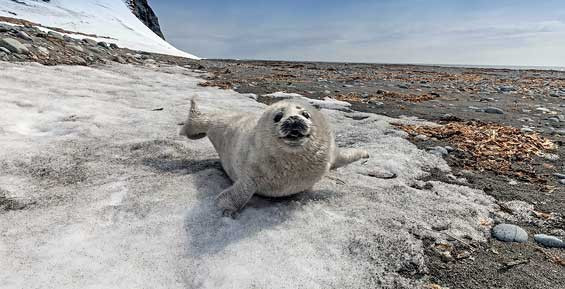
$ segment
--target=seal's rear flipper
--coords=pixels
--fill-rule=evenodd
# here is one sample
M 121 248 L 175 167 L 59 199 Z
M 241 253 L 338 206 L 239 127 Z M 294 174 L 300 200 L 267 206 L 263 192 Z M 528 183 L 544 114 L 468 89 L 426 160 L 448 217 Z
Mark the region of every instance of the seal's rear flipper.
M 364 150 L 351 148 L 347 149 L 342 149 L 336 148 L 335 153 L 334 151 L 335 156 L 332 162 L 330 170 L 333 170 L 347 165 L 358 160 L 365 158 L 369 158 L 368 152 Z
M 181 129 L 179 134 L 187 137 L 190 139 L 199 139 L 205 137 L 207 133 L 209 126 L 209 121 L 206 116 L 199 111 L 194 97 L 191 101 L 191 105 L 188 117 L 186 121 Z

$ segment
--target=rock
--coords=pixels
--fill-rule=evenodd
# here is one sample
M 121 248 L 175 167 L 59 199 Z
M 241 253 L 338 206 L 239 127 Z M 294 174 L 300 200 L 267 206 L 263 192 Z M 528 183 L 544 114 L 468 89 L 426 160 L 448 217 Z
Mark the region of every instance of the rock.
M 97 45 L 106 49 L 109 49 L 109 45 L 105 42 L 98 42 Z
M 42 54 L 45 55 L 49 55 L 50 53 L 50 52 L 47 48 L 40 46 L 38 48 L 37 46 L 37 50 Z
M 118 45 L 114 43 L 110 43 L 109 46 L 111 49 L 119 49 L 119 46 Z
M 501 109 L 494 107 L 488 107 L 484 109 L 484 112 L 488 113 L 499 114 L 504 114 L 504 111 Z
M 404 84 L 399 84 L 398 87 L 404 89 L 409 89 L 409 86 Z
M 84 50 L 81 46 L 77 45 L 73 45 L 75 44 L 71 45 L 68 45 L 68 47 L 76 51 L 80 52 L 84 52 Z
M 421 134 L 417 135 L 413 138 L 416 140 L 424 141 L 429 139 L 429 137 L 425 135 L 424 135 Z
M 82 38 L 82 42 L 83 42 L 91 46 L 96 46 L 97 44 L 98 43 L 94 40 L 88 38 L 84 38 L 83 40 Z
M 557 117 L 551 117 L 547 118 L 547 120 L 555 123 L 559 123 L 560 121 L 561 120 Z
M 512 86 L 508 85 L 506 86 L 499 86 L 498 89 L 500 92 L 508 92 L 517 91 L 515 90 L 517 89 Z
M 5 24 L 0 23 L 0 32 L 6 32 L 11 30 L 11 27 Z
M 4 47 L 0 47 L 0 52 L 2 52 L 6 54 L 11 54 L 11 51 Z
M 557 182 L 561 184 L 561 185 L 565 185 L 565 179 L 562 179 Z
M 449 146 L 445 146 L 444 148 L 449 152 L 453 152 L 455 149 L 453 147 Z
M 63 41 L 64 41 L 64 38 L 62 34 L 52 31 L 49 31 L 48 33 L 48 37 L 49 36 L 58 40 Z
M 17 54 L 25 53 L 25 54 L 29 53 L 29 49 L 17 40 L 12 38 L 3 38 L 1 39 L 0 40 L 0 47 L 3 47 L 14 53 L 19 53 Z
M 22 31 L 18 31 L 15 35 L 21 38 L 28 41 L 33 41 L 33 40 L 26 32 Z
M 546 247 L 557 248 L 565 248 L 565 242 L 564 242 L 560 239 L 554 236 L 542 234 L 536 234 L 535 236 L 534 234 L 534 239 L 537 243 L 541 244 Z
M 127 63 L 126 59 L 125 61 L 121 56 L 114 56 L 112 59 L 112 60 L 117 62 L 123 64 Z
M 540 111 L 544 113 L 549 113 L 552 111 L 548 109 L 543 107 L 539 107 L 535 109 L 538 111 Z
M 73 56 L 72 59 L 74 62 L 74 64 L 81 65 L 86 65 L 87 63 L 85 59 L 79 56 Z
M 492 230 L 492 236 L 501 241 L 508 242 L 517 242 L 522 243 L 528 241 L 528 235 L 526 231 L 518 226 L 510 224 L 500 224 L 495 226 Z
M 531 133 L 535 131 L 533 129 L 528 127 L 524 127 L 524 128 L 519 129 L 522 131 L 520 132 L 527 133 Z
M 565 137 L 565 129 L 558 129 L 554 131 L 553 130 L 552 134 L 559 135 L 564 135 Z
M 559 179 L 565 179 L 565 174 L 559 173 L 555 173 L 552 175 Z
M 439 146 L 437 146 L 429 149 L 429 152 L 435 155 L 442 157 L 447 156 L 449 154 L 447 149 L 443 147 Z

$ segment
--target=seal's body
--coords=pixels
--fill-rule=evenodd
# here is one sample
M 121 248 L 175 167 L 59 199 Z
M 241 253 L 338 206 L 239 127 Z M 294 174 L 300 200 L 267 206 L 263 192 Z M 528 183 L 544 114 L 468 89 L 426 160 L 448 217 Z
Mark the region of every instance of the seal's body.
M 308 190 L 326 174 L 330 169 L 339 167 L 368 156 L 367 151 L 354 149 L 341 150 L 336 148 L 333 134 L 324 115 L 316 109 L 305 103 L 294 101 L 282 101 L 269 106 L 262 115 L 238 114 L 204 114 L 199 111 L 193 99 L 189 116 L 180 133 L 191 139 L 197 139 L 208 136 L 219 155 L 224 169 L 234 184 L 219 195 L 217 199 L 218 206 L 223 209 L 225 214 L 231 215 L 241 209 L 254 194 L 271 197 L 287 196 Z

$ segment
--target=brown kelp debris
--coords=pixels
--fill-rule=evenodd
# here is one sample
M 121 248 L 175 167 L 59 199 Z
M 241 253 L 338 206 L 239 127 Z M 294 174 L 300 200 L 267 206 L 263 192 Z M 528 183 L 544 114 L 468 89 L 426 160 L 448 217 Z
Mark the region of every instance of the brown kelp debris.
M 459 150 L 465 153 L 469 159 L 464 165 L 465 168 L 494 171 L 504 173 L 515 171 L 512 165 L 516 163 L 527 162 L 531 160 L 535 156 L 543 156 L 546 151 L 555 149 L 556 145 L 551 141 L 535 133 L 523 133 L 518 128 L 491 123 L 487 123 L 476 121 L 469 121 L 465 122 L 452 122 L 439 126 L 427 126 L 394 124 L 398 127 L 412 135 L 422 135 L 444 140 L 452 144 Z

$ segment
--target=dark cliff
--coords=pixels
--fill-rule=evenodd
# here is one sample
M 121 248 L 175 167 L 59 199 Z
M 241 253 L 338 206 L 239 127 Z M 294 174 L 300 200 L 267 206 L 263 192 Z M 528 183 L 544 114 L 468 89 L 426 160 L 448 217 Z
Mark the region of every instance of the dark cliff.
M 126 4 L 128 5 L 135 16 L 142 21 L 145 25 L 162 38 L 164 39 L 164 36 L 160 28 L 158 17 L 156 15 L 149 5 L 147 0 L 125 0 Z

